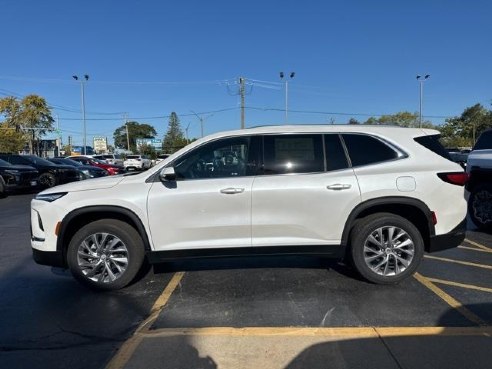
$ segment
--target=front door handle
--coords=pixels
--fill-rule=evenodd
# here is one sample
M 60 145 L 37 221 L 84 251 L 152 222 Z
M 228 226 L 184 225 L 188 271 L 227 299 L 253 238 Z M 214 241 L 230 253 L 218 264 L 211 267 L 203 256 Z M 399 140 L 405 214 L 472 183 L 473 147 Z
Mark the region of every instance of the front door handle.
M 344 190 L 352 188 L 350 184 L 342 184 L 336 183 L 338 184 L 329 185 L 328 184 L 327 189 L 334 190 Z
M 226 189 L 221 189 L 220 192 L 224 194 L 238 194 L 244 192 L 244 188 L 224 188 Z

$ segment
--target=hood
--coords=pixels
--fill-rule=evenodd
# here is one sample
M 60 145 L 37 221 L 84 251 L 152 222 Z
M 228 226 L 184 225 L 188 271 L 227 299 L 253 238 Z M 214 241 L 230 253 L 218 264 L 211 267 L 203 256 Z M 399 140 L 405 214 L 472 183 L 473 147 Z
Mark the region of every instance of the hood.
M 85 191 L 96 190 L 114 187 L 115 186 L 124 179 L 124 176 L 120 175 L 116 176 L 110 176 L 90 179 L 81 181 L 73 182 L 66 184 L 53 187 L 41 192 L 44 194 L 63 192 L 72 192 Z

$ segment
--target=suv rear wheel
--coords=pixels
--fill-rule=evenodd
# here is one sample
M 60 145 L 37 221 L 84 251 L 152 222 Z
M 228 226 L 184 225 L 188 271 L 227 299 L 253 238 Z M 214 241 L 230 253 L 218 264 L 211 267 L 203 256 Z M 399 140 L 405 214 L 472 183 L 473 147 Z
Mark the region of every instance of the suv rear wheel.
M 479 229 L 488 230 L 492 229 L 492 184 L 483 184 L 479 185 L 471 192 L 468 204 L 468 210 L 472 221 Z
M 424 246 L 421 234 L 411 222 L 397 215 L 389 213 L 376 213 L 368 216 L 358 221 L 351 233 L 351 261 L 361 276 L 371 282 L 381 284 L 393 284 L 398 283 L 415 272 L 419 265 L 423 256 Z
M 110 219 L 103 219 L 88 224 L 78 231 L 71 240 L 68 249 L 67 261 L 70 270 L 75 278 L 84 284 L 95 289 L 106 290 L 114 290 L 127 286 L 135 277 L 142 265 L 144 257 L 144 245 L 141 237 L 133 227 L 122 221 Z

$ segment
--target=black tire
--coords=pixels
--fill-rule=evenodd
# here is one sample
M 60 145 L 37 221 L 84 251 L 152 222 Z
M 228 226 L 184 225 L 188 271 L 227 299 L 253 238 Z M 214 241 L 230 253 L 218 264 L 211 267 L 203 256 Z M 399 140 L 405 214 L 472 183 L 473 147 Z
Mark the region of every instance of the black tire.
M 40 185 L 44 188 L 50 188 L 55 186 L 56 184 L 56 180 L 55 176 L 51 173 L 44 173 L 40 175 L 38 180 Z
M 140 235 L 132 226 L 122 221 L 111 219 L 102 219 L 88 224 L 79 230 L 72 238 L 68 247 L 67 260 L 69 268 L 76 279 L 83 284 L 91 288 L 99 290 L 115 290 L 127 286 L 135 277 L 143 264 L 144 256 L 144 244 Z M 101 246 L 99 251 L 95 250 L 99 245 Z M 94 243 L 94 237 L 98 241 Z
M 488 231 L 492 230 L 492 184 L 483 184 L 475 187 L 471 193 L 469 198 L 468 205 L 468 212 L 472 221 L 478 229 Z
M 0 175 L 0 198 L 5 198 L 7 195 L 4 184 L 3 179 Z
M 351 232 L 350 245 L 350 255 L 352 264 L 361 276 L 368 281 L 379 284 L 397 284 L 414 273 L 418 267 L 423 257 L 424 247 L 422 236 L 417 228 L 407 219 L 391 213 L 376 213 L 360 219 Z M 388 238 L 392 238 L 393 242 L 388 242 Z M 377 243 L 383 236 L 381 244 Z

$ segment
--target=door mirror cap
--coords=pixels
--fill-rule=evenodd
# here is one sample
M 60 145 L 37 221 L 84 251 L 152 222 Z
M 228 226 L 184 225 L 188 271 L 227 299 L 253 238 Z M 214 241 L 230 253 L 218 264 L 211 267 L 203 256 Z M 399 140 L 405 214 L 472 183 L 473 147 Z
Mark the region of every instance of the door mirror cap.
M 160 171 L 159 176 L 160 180 L 164 182 L 165 181 L 175 181 L 176 179 L 176 174 L 173 167 L 165 167 Z

